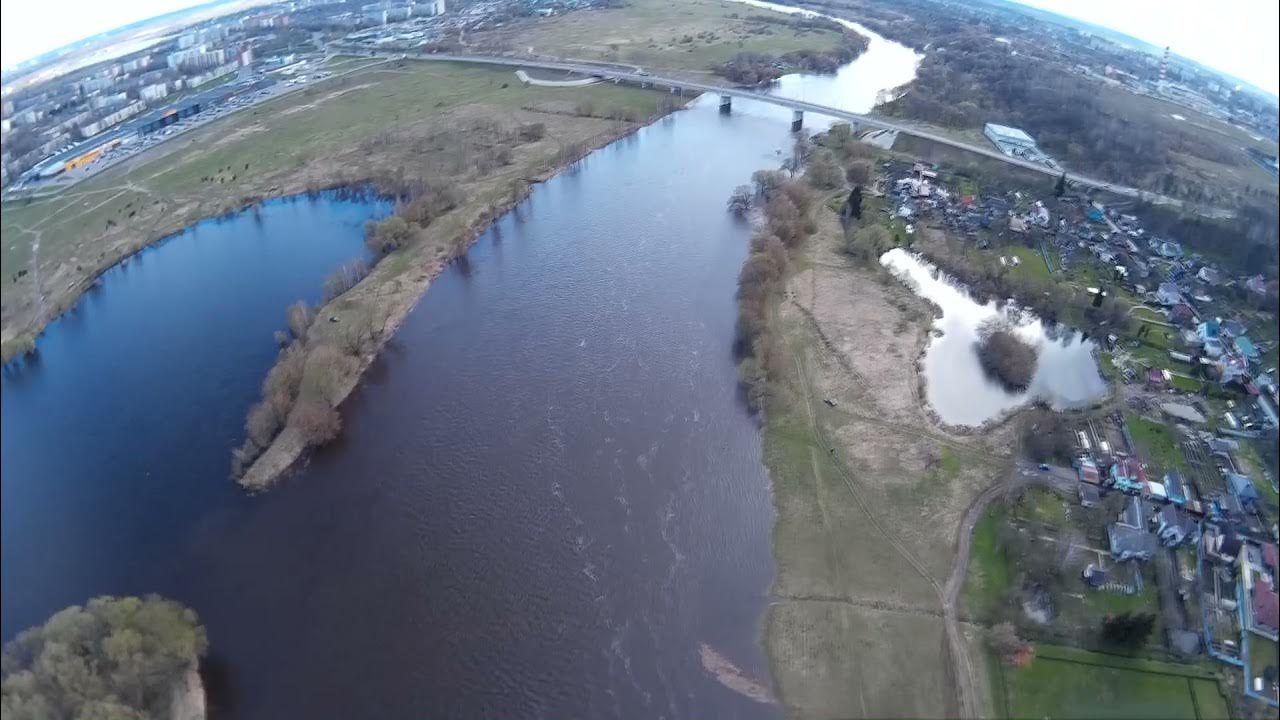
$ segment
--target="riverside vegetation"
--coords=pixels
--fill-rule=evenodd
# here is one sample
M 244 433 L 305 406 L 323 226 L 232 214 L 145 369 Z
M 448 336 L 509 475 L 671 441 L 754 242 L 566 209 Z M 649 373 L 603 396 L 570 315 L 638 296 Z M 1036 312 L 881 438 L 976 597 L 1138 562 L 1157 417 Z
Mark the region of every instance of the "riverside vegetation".
M 920 397 L 916 362 L 928 343 L 933 308 L 878 264 L 877 243 L 889 248 L 899 241 L 872 199 L 842 227 L 838 210 L 862 197 L 849 186 L 872 185 L 875 151 L 839 125 L 811 142 L 802 140 L 782 169 L 756 172 L 752 187 L 735 190 L 727 209 L 759 220 L 738 290 L 740 372 L 745 393 L 763 422 L 763 459 L 769 470 L 776 513 L 772 547 L 777 570 L 766 615 L 764 636 L 777 698 L 789 717 L 980 715 L 986 702 L 983 664 L 968 660 L 982 648 L 973 628 L 955 624 L 953 604 L 943 587 L 957 557 L 954 544 L 967 506 L 1004 468 L 1013 443 L 1008 423 L 981 435 L 954 434 L 931 418 Z M 901 693 L 901 667 L 913 668 L 913 692 Z
M 195 671 L 208 646 L 206 633 L 194 611 L 152 594 L 146 597 L 97 597 L 82 606 L 72 606 L 53 615 L 44 625 L 24 631 L 4 647 L 2 698 L 0 702 L 5 720 L 51 720 L 56 718 L 138 720 L 170 717 L 203 718 L 204 710 L 203 692 Z

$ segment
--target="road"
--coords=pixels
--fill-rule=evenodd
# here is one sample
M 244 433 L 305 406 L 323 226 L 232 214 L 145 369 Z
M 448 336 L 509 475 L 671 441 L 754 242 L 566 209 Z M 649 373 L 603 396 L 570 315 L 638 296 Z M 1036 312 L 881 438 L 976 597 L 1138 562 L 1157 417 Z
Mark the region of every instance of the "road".
M 329 48 L 332 52 L 384 58 L 483 64 L 578 73 L 614 81 L 657 86 L 703 93 L 712 93 L 771 104 L 795 110 L 827 116 L 855 124 L 857 128 L 889 130 L 948 146 L 1056 178 L 1063 172 L 1037 163 L 1006 155 L 990 147 L 970 143 L 887 118 L 851 112 L 828 106 L 769 94 L 753 89 L 712 84 L 693 80 L 654 75 L 617 66 L 581 62 L 463 54 L 391 53 L 336 46 Z M 1081 186 L 1103 190 L 1113 194 L 1161 204 L 1181 206 L 1182 202 L 1174 198 L 1067 171 L 1066 179 Z

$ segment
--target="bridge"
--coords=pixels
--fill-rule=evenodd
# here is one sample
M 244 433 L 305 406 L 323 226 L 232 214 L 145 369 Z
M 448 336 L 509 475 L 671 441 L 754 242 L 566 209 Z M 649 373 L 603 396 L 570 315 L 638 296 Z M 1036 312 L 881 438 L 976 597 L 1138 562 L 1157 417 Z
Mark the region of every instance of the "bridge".
M 1003 154 L 994 148 L 970 143 L 887 118 L 858 113 L 796 99 L 773 95 L 753 89 L 712 84 L 687 79 L 658 76 L 633 67 L 581 62 L 463 54 L 443 54 L 373 51 L 363 48 L 331 46 L 334 52 L 372 57 L 481 64 L 540 69 L 581 74 L 615 82 L 668 88 L 674 91 L 686 91 L 719 95 L 721 112 L 730 112 L 734 98 L 771 104 L 792 110 L 792 130 L 800 130 L 805 112 L 826 116 L 848 122 L 856 129 L 888 130 L 947 146 L 1056 178 L 1063 174 L 1063 170 Z M 1067 181 L 1084 187 L 1103 190 L 1113 194 L 1167 205 L 1182 206 L 1181 200 L 1137 188 L 1120 185 L 1076 173 L 1066 172 Z

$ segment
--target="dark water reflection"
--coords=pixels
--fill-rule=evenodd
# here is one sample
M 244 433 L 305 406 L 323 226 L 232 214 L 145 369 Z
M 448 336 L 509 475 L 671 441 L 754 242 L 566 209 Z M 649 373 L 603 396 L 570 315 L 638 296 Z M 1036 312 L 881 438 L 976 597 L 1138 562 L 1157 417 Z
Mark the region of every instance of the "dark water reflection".
M 227 455 L 274 351 L 269 340 L 290 300 L 317 295 L 321 277 L 360 248 L 359 224 L 382 207 L 330 200 L 271 203 L 258 223 L 248 214 L 200 227 L 117 272 L 41 340 L 39 363 L 3 378 L 3 618 L 5 639 L 59 608 L 97 594 L 162 592 L 197 608 L 213 638 L 211 682 L 224 715 L 239 717 L 769 717 L 776 712 L 728 691 L 700 668 L 698 646 L 706 642 L 757 678 L 768 678 L 757 638 L 772 567 L 769 546 L 772 511 L 756 426 L 741 404 L 733 356 L 734 284 L 750 231 L 722 210 L 728 193 L 790 144 L 783 112 L 742 102 L 725 118 L 710 101 L 646 129 L 541 187 L 439 278 L 346 406 L 344 436 L 275 491 L 244 498 L 226 481 Z

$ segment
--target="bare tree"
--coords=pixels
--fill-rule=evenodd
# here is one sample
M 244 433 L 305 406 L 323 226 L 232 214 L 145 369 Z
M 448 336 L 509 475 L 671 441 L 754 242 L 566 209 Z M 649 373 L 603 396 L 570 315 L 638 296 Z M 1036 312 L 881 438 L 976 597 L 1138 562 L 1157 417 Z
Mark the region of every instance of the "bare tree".
M 320 446 L 336 438 L 341 429 L 341 419 L 339 413 L 327 403 L 319 399 L 306 398 L 302 401 L 290 416 L 289 425 L 295 429 L 305 444 L 309 447 Z
M 727 207 L 731 212 L 740 217 L 746 215 L 749 211 L 751 207 L 753 195 L 751 187 L 747 185 L 739 185 L 731 194 L 727 202 Z
M 286 314 L 288 327 L 294 338 L 301 339 L 305 338 L 314 318 L 314 310 L 304 301 L 300 300 L 289 306 Z
M 265 401 L 259 401 L 252 406 L 247 416 L 245 427 L 249 440 L 259 447 L 265 447 L 273 440 L 280 427 L 280 418 L 271 404 Z

